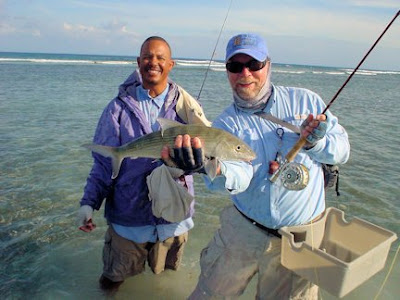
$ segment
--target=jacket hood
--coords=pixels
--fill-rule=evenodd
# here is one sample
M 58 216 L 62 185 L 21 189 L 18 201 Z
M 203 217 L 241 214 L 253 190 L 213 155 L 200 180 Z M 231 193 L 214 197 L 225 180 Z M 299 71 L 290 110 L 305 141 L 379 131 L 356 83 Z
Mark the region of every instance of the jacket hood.
M 119 87 L 119 91 L 118 96 L 121 100 L 122 99 L 129 95 L 128 88 L 132 86 L 134 86 L 135 88 L 142 83 L 142 79 L 140 73 L 138 69 L 136 69 Z

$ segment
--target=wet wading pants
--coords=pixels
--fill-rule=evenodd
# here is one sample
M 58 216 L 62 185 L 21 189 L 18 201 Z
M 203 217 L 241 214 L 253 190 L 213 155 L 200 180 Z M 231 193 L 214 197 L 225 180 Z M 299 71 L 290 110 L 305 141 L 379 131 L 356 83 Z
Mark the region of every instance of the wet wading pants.
M 169 238 L 163 241 L 158 241 L 155 243 L 136 243 L 126 239 L 118 235 L 110 225 L 105 236 L 105 244 L 103 250 L 103 275 L 114 282 L 124 281 L 127 277 L 136 275 L 144 271 L 146 261 L 148 261 L 149 266 L 156 275 L 162 272 L 166 269 L 178 270 L 183 254 L 183 250 L 188 238 L 188 232 L 178 236 Z
M 197 285 L 189 299 L 235 299 L 241 295 L 252 278 L 257 274 L 258 278 L 256 299 L 318 299 L 318 287 L 304 279 L 282 266 L 280 262 L 281 244 L 281 239 L 266 232 L 252 224 L 233 206 L 228 206 L 222 212 L 220 218 L 221 228 L 217 230 L 212 241 L 202 250 L 200 262 L 201 268 L 201 274 Z M 312 234 L 317 244 L 323 235 L 323 226 L 318 226 L 319 221 L 313 224 L 294 227 L 308 229 L 313 225 Z M 308 239 L 311 235 L 307 232 Z

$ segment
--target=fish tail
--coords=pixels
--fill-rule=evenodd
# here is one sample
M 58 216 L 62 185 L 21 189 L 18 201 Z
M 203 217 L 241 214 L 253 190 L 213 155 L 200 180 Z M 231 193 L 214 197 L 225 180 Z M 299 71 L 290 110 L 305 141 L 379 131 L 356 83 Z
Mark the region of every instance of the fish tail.
M 118 154 L 117 147 L 106 146 L 93 144 L 84 144 L 83 147 L 88 148 L 88 149 L 105 157 L 107 157 L 111 158 L 112 162 L 112 177 L 110 178 L 114 179 L 118 176 L 123 158 Z

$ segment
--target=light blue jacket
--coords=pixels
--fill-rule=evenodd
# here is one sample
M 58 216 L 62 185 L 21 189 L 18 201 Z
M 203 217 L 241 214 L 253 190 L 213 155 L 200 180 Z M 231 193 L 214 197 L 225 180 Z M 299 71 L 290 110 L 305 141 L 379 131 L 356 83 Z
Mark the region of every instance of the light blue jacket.
M 343 164 L 349 159 L 350 147 L 347 134 L 343 127 L 338 123 L 338 119 L 328 110 L 326 114 L 327 118 L 327 134 L 312 149 L 300 151 L 294 161 L 305 165 L 309 172 L 309 182 L 306 188 L 300 191 L 288 190 L 278 182 L 273 184 L 269 180 L 269 161 L 275 160 L 278 150 L 284 156 L 288 153 L 299 138 L 298 134 L 284 127 L 284 134 L 281 141 L 275 130 L 281 126 L 253 114 L 242 111 L 233 104 L 213 121 L 213 127 L 221 128 L 241 138 L 257 153 L 257 157 L 251 164 L 234 162 L 223 162 L 221 169 L 224 176 L 219 176 L 212 182 L 206 177 L 206 185 L 212 190 L 228 190 L 231 194 L 232 200 L 239 210 L 259 223 L 270 228 L 276 228 L 304 224 L 310 221 L 324 211 L 325 203 L 324 180 L 321 163 L 334 164 Z M 277 86 L 273 86 L 273 90 L 264 112 L 299 127 L 306 117 L 311 113 L 315 116 L 322 113 L 326 106 L 320 97 L 315 93 L 307 89 Z

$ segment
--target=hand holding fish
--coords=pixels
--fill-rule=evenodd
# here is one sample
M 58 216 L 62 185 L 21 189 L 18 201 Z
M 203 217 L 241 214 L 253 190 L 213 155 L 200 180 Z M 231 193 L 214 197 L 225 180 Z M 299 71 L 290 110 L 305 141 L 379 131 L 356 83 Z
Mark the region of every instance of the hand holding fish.
M 313 114 L 310 114 L 304 122 L 302 123 L 301 128 L 301 135 L 306 138 L 307 142 L 305 146 L 307 148 L 311 148 L 320 140 L 325 136 L 327 128 L 326 118 L 326 114 L 321 114 L 317 115 L 314 119 Z
M 173 149 L 174 155 L 173 159 L 170 155 L 169 147 L 167 145 L 162 148 L 161 154 L 161 158 L 167 166 L 176 166 L 181 169 L 184 170 L 186 175 L 196 173 L 205 173 L 203 149 L 202 144 L 200 138 L 196 137 L 192 138 L 187 134 L 183 135 L 178 135 L 174 142 L 174 147 Z M 216 175 L 220 174 L 219 164 L 217 162 L 217 173 Z
M 204 168 L 204 162 L 202 146 L 200 139 L 197 137 L 192 138 L 187 134 L 183 135 L 178 135 L 174 143 L 174 160 L 179 168 L 185 171 L 186 174 L 196 173 L 205 173 Z

